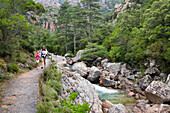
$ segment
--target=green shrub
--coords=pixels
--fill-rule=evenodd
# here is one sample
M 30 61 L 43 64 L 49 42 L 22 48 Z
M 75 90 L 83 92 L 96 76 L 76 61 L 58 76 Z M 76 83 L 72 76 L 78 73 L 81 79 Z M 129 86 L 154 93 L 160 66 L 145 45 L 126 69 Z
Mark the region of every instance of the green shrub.
M 28 69 L 32 70 L 33 68 L 34 67 L 30 65 L 29 64 Z
M 35 59 L 34 57 L 33 57 L 31 57 L 31 61 L 33 61 L 34 63 Z
M 42 91 L 44 95 L 45 96 L 51 99 L 56 99 L 57 100 L 59 98 L 57 92 L 54 90 L 56 89 L 54 89 L 48 85 L 44 84 L 42 86 Z
M 39 104 L 38 105 L 37 107 L 38 113 L 48 113 L 48 112 L 52 106 L 52 103 L 50 102 L 43 102 Z
M 6 77 L 6 79 L 9 79 L 15 76 L 12 74 L 8 74 L 4 77 Z
M 89 106 L 91 105 L 87 104 L 87 102 L 82 105 L 78 104 L 79 105 L 71 104 L 74 103 L 75 100 L 78 95 L 77 91 L 76 93 L 71 93 L 67 99 L 67 101 L 63 99 L 62 101 L 61 99 L 61 105 L 62 105 L 69 108 L 75 113 L 87 113 L 89 110 L 90 112 L 90 110 Z
M 50 79 L 46 82 L 47 84 L 47 85 L 51 86 L 53 88 L 58 92 L 62 90 L 63 88 L 60 82 L 52 79 Z
M 18 62 L 25 64 L 27 61 L 26 59 L 22 59 L 18 58 L 17 61 Z
M 65 107 L 58 107 L 58 108 L 54 110 L 54 112 L 61 113 L 74 113 L 74 111 L 68 107 L 64 106 Z
M 45 81 L 49 79 L 54 79 L 52 80 L 60 81 L 60 80 L 62 77 L 61 73 L 57 70 L 57 66 L 56 66 L 52 64 L 50 68 L 51 69 L 44 69 L 44 79 Z
M 7 71 L 10 72 L 16 72 L 16 74 L 19 70 L 19 66 L 16 64 L 7 64 Z
M 95 60 L 99 57 L 105 58 L 103 57 L 108 57 L 108 53 L 106 49 L 106 48 L 101 45 L 97 45 L 96 43 L 89 43 L 86 47 L 85 51 L 86 49 L 86 51 L 82 53 L 81 60 L 85 61 L 88 63 L 86 64 L 90 66 L 94 60 Z

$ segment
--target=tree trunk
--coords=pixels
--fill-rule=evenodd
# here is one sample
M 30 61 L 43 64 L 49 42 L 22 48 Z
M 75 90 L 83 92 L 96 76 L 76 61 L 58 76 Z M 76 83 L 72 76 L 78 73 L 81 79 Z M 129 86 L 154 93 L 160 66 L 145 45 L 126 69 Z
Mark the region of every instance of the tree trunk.
M 66 53 L 68 49 L 67 48 L 67 27 L 68 27 L 66 23 L 66 26 L 65 34 L 66 46 Z
M 74 27 L 74 53 L 76 53 L 76 29 Z
M 90 25 L 90 42 L 92 42 L 92 25 Z
M 91 22 L 92 18 L 90 13 L 89 17 L 90 27 L 90 41 L 88 42 L 92 42 L 92 27 Z M 91 10 L 91 4 L 90 6 L 90 12 Z

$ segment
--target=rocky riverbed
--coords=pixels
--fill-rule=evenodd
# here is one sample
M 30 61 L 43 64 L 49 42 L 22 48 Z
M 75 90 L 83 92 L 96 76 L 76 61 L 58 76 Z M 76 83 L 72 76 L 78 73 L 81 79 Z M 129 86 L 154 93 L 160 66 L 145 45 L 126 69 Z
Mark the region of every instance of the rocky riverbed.
M 64 77 L 62 81 L 64 87 L 60 97 L 61 98 L 67 97 L 71 92 L 79 92 L 79 96 L 75 103 L 81 104 L 86 101 L 90 104 L 91 112 L 100 113 L 100 112 L 109 113 L 124 113 L 128 112 L 133 113 L 159 113 L 157 112 L 166 113 L 170 113 L 170 73 L 169 75 L 160 72 L 155 64 L 154 60 L 150 59 L 144 64 L 147 68 L 144 74 L 137 69 L 131 69 L 128 65 L 119 63 L 111 63 L 106 59 L 99 58 L 92 63 L 95 64 L 91 67 L 87 67 L 86 64 L 80 61 L 82 50 L 77 53 L 76 57 L 71 60 L 66 60 L 65 57 L 57 56 L 53 55 L 53 60 L 55 60 L 59 70 L 61 71 Z M 100 102 L 99 95 L 96 91 L 94 87 L 91 83 L 96 83 L 103 87 L 111 89 L 117 89 L 127 91 L 127 96 L 135 98 L 136 102 L 132 108 L 126 108 L 123 104 L 114 104 L 108 101 Z M 72 90 L 68 94 L 67 90 L 68 88 Z

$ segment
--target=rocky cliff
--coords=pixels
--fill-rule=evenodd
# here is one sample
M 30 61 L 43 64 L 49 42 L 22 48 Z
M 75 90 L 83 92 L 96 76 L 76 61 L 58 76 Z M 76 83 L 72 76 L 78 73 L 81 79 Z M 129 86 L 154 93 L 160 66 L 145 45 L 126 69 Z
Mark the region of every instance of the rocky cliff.
M 60 6 L 65 0 L 33 0 L 37 3 L 41 3 L 40 4 L 44 5 L 44 6 L 46 10 L 46 12 L 41 16 L 39 20 L 40 20 L 40 25 L 44 28 L 49 29 L 51 32 L 56 30 L 58 28 L 55 25 L 57 21 L 57 16 L 58 10 Z M 112 11 L 114 8 L 115 4 L 121 3 L 124 0 L 100 0 L 99 4 L 101 5 L 101 9 L 99 10 L 103 13 L 101 14 L 106 14 L 108 12 Z M 81 2 L 81 0 L 67 0 L 71 3 L 69 4 L 75 5 L 79 2 Z
M 65 1 L 67 0 L 33 0 L 37 3 L 38 1 L 39 3 L 44 5 L 46 7 L 50 6 L 57 7 L 58 7 Z M 122 0 L 100 0 L 100 2 L 99 2 L 102 6 L 107 7 L 108 3 L 109 3 L 116 2 L 114 3 L 118 2 L 122 2 Z M 69 2 L 73 5 L 75 5 L 82 0 L 68 0 L 68 2 Z
M 59 56 L 57 56 L 53 55 L 52 59 L 56 61 L 56 66 L 57 66 L 59 71 L 62 73 L 63 79 L 60 81 L 62 81 L 63 91 L 61 91 L 60 96 L 60 100 L 69 96 L 71 94 L 69 93 L 78 92 L 78 94 L 79 94 L 75 101 L 75 104 L 81 104 L 81 105 L 86 102 L 89 104 L 90 104 L 90 113 L 103 113 L 102 108 L 102 103 L 99 98 L 99 95 L 92 84 L 89 81 L 82 77 L 81 76 L 80 74 L 74 71 L 70 71 L 70 69 L 67 65 L 65 57 Z M 70 91 L 69 92 L 66 90 L 70 89 Z

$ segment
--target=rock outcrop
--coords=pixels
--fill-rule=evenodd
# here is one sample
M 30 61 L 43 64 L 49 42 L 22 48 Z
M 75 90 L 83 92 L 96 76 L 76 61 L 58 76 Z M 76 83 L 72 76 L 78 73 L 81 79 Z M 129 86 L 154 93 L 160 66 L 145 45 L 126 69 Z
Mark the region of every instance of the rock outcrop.
M 108 113 L 128 113 L 128 111 L 124 105 L 120 104 L 115 104 L 111 107 L 110 108 L 108 111 Z
M 81 56 L 84 51 L 85 50 L 79 50 L 74 58 L 72 58 L 73 62 L 76 62 L 80 60 Z
M 72 69 L 73 70 L 78 72 L 76 73 L 79 73 L 82 77 L 86 77 L 87 76 L 87 72 L 88 70 L 86 64 L 82 62 L 80 62 L 73 64 Z
M 121 69 L 121 64 L 119 63 L 107 63 L 106 67 L 105 68 L 111 73 L 115 75 L 119 74 L 118 73 Z
M 80 74 L 76 72 L 70 71 L 70 69 L 59 64 L 63 61 L 59 61 L 61 62 L 57 62 L 56 66 L 57 66 L 59 71 L 62 73 L 63 79 L 60 81 L 62 81 L 63 91 L 61 91 L 60 99 L 67 98 L 70 94 L 70 93 L 74 92 L 78 92 L 79 95 L 78 96 L 75 101 L 75 104 L 82 104 L 86 102 L 89 104 L 90 104 L 91 113 L 95 112 L 96 113 L 103 113 L 102 110 L 102 103 L 99 98 L 99 95 L 92 84 L 87 80 L 80 75 Z M 64 58 L 57 56 L 53 56 L 54 60 L 58 61 Z M 66 62 L 65 60 L 62 62 Z
M 117 83 L 117 82 L 113 80 L 110 80 L 106 78 L 103 78 L 102 81 L 102 85 L 106 87 L 113 87 L 118 84 Z
M 95 66 L 91 67 L 89 75 L 87 78 L 89 81 L 97 83 L 99 82 L 99 79 L 101 75 L 101 74 L 100 70 L 96 67 Z
M 151 76 L 149 75 L 145 75 L 145 76 L 137 81 L 137 82 L 142 90 L 145 90 L 149 85 L 152 81 L 153 80 Z
M 146 97 L 152 102 L 157 104 L 166 103 L 170 103 L 170 86 L 168 86 L 168 85 L 158 81 L 153 81 L 145 90 Z

